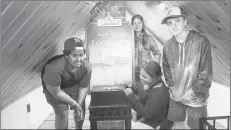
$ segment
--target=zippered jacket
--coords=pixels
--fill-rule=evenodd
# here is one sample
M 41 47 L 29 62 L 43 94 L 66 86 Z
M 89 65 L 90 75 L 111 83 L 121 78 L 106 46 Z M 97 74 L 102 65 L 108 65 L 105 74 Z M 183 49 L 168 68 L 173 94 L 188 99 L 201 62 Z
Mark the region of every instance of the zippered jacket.
M 198 32 L 191 30 L 188 35 L 184 43 L 179 43 L 174 36 L 169 40 L 165 44 L 163 50 L 162 65 L 165 78 L 169 90 L 171 99 L 176 99 L 182 103 L 189 106 L 195 107 L 199 107 L 207 105 L 207 99 L 209 96 L 209 90 L 211 86 L 213 74 L 212 64 L 211 47 L 209 40 Z

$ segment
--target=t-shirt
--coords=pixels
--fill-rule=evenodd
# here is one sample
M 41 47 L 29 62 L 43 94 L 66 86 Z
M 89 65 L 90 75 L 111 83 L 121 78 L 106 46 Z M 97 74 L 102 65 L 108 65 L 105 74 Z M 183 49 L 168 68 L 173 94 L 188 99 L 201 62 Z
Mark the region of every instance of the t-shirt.
M 44 73 L 42 77 L 45 84 L 56 87 L 60 86 L 61 89 L 73 87 L 75 85 L 77 85 L 83 87 L 88 87 L 88 86 L 90 82 L 92 69 L 90 63 L 84 59 L 82 65 L 76 71 L 72 72 L 67 69 L 67 62 L 68 62 L 65 58 L 65 56 L 62 56 L 54 60 L 45 66 L 45 68 Z

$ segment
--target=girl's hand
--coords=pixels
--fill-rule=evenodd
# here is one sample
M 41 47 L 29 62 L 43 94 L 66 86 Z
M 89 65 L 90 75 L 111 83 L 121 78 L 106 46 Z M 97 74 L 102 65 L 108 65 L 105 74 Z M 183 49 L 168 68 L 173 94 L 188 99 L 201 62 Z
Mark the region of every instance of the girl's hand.
M 124 90 L 126 96 L 127 96 L 132 94 L 133 92 L 131 88 L 127 88 L 125 89 Z
M 147 84 L 145 85 L 143 85 L 143 90 L 148 90 L 149 89 L 149 85 Z

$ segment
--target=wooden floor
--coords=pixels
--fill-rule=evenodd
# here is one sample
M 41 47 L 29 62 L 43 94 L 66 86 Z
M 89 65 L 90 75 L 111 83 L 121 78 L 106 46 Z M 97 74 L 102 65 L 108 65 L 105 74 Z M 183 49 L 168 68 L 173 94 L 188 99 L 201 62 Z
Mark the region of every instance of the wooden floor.
M 39 129 L 55 129 L 54 121 L 55 119 L 55 115 L 53 111 L 44 121 L 40 126 Z M 89 110 L 87 109 L 89 105 L 90 101 L 90 96 L 87 96 L 86 101 L 86 112 L 84 121 L 83 125 L 83 129 L 90 129 L 89 114 Z M 73 110 L 71 110 L 70 112 L 69 110 L 69 115 L 68 119 L 69 119 L 68 125 L 68 129 L 75 129 L 75 126 L 73 116 Z M 142 124 L 138 123 L 136 123 L 132 121 L 132 128 L 137 129 L 142 129 L 145 127 Z M 225 129 L 225 127 L 224 127 L 217 122 L 216 123 L 216 128 L 219 129 Z M 149 127 L 146 128 L 150 129 Z M 210 122 L 211 124 L 213 123 L 211 122 Z
M 40 126 L 38 129 L 55 129 L 55 125 L 54 123 L 55 119 L 55 115 L 53 111 L 44 121 Z M 88 105 L 89 107 L 90 100 L 90 96 L 87 96 L 86 99 L 86 112 L 84 121 L 83 125 L 83 129 L 90 129 L 89 114 Z M 73 110 L 71 110 L 70 112 L 69 110 L 69 115 L 68 119 L 69 119 L 68 125 L 68 129 L 75 129 L 75 126 L 73 116 Z M 132 126 L 133 126 L 137 123 L 133 122 L 132 121 Z M 138 126 L 139 126 L 139 124 L 135 125 Z
M 55 129 L 55 123 L 54 125 L 55 118 L 55 114 L 53 111 L 44 121 L 40 126 L 39 129 Z M 90 129 L 89 114 L 88 105 L 89 107 L 90 100 L 90 96 L 87 96 L 86 99 L 86 110 L 85 117 L 83 125 L 83 129 Z M 68 125 L 68 129 L 75 129 L 75 126 L 73 116 L 73 110 L 70 110 L 69 113 L 68 118 L 69 120 Z
M 55 117 L 55 115 L 53 111 L 44 122 L 40 125 L 39 129 L 55 129 L 54 121 Z M 73 111 L 69 111 L 69 116 L 68 129 L 75 129 L 75 126 L 73 116 Z M 87 109 L 86 113 L 85 120 L 84 119 L 83 129 L 90 129 L 89 115 L 89 111 Z

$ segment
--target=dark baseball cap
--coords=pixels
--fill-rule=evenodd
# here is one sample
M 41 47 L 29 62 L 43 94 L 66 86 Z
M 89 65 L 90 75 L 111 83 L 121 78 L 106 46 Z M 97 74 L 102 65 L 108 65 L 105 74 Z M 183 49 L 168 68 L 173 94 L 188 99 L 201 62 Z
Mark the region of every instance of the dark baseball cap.
M 84 44 L 82 40 L 78 38 L 72 37 L 74 38 L 71 38 L 67 39 L 64 43 L 64 50 L 68 51 L 69 50 L 84 50 Z

